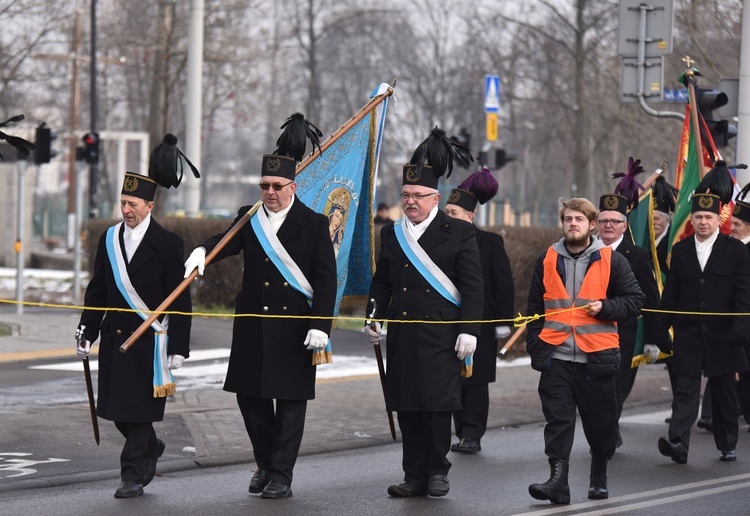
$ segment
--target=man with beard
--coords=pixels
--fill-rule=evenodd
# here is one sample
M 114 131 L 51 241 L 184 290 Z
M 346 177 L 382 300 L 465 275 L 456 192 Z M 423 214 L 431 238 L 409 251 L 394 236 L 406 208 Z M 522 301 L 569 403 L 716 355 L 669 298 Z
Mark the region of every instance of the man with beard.
M 528 299 L 528 314 L 544 314 L 544 318 L 529 321 L 527 335 L 527 350 L 531 357 L 532 368 L 541 372 L 538 389 L 546 422 L 544 439 L 551 472 L 548 481 L 529 485 L 529 492 L 532 497 L 558 504 L 570 504 L 568 480 L 569 459 L 573 443 L 577 408 L 592 455 L 588 498 L 603 499 L 608 497 L 606 469 L 608 460 L 614 455 L 617 412 L 614 377 L 620 369 L 620 353 L 616 321 L 632 317 L 642 308 L 645 298 L 625 258 L 592 234 L 597 218 L 597 209 L 588 199 L 573 198 L 562 202 L 560 213 L 564 237 L 539 257 L 534 268 Z

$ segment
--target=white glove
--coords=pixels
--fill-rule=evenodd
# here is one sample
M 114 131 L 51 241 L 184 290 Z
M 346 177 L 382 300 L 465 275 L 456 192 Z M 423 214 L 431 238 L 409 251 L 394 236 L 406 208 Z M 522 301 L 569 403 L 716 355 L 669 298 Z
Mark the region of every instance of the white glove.
M 325 332 L 318 330 L 314 329 L 310 329 L 307 334 L 306 338 L 303 345 L 305 345 L 307 350 L 320 349 L 325 348 L 328 342 L 328 336 Z
M 495 339 L 503 339 L 509 336 L 511 332 L 511 330 L 509 326 L 495 326 Z
M 177 355 L 168 355 L 168 369 L 171 370 L 179 369 L 183 364 L 185 360 L 185 356 Z
M 192 252 L 189 257 L 184 264 L 185 270 L 184 278 L 186 278 L 191 274 L 193 270 L 197 267 L 198 271 L 198 275 L 203 275 L 205 264 L 206 250 L 202 247 L 196 247 Z
M 658 357 L 660 351 L 658 347 L 653 344 L 644 344 L 644 348 L 643 352 L 648 358 L 648 363 L 655 363 Z
M 365 332 L 367 336 L 370 343 L 374 345 L 379 343 L 383 339 L 382 328 L 381 324 L 376 321 L 365 326 Z
M 78 356 L 78 357 L 83 358 L 88 357 L 90 353 L 91 342 L 87 340 L 84 341 L 84 345 L 83 347 L 76 345 L 76 352 Z
M 464 333 L 458 335 L 455 347 L 455 351 L 457 352 L 457 356 L 459 360 L 463 360 L 468 356 L 473 356 L 476 346 L 477 340 L 476 336 Z

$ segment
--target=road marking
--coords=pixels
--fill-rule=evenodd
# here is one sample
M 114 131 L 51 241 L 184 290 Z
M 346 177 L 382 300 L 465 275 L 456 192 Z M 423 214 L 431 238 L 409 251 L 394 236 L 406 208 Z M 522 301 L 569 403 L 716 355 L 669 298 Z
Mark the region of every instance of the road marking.
M 51 458 L 39 461 L 19 458 L 12 458 L 8 459 L 5 457 L 29 457 L 32 453 L 10 452 L 0 452 L 0 473 L 18 471 L 13 475 L 0 475 L 0 478 L 11 478 L 30 475 L 36 473 L 37 470 L 29 467 L 42 464 L 65 462 L 69 462 L 69 459 Z
M 538 516 L 558 514 L 580 511 L 584 509 L 601 509 L 594 512 L 586 512 L 585 515 L 604 515 L 661 505 L 715 494 L 750 487 L 750 482 L 738 484 L 733 482 L 750 480 L 750 473 L 666 487 L 648 491 L 641 491 L 600 501 L 595 501 L 563 506 L 555 506 L 551 508 L 532 512 L 518 513 L 526 516 L 533 515 Z M 655 497 L 673 494 L 680 491 L 691 491 L 681 495 L 669 496 L 648 501 L 643 501 L 644 498 Z M 632 503 L 616 507 L 602 507 L 631 501 L 636 499 L 638 503 Z M 710 488 L 710 486 L 727 483 L 731 485 Z
M 656 425 L 663 426 L 665 423 L 665 419 L 671 416 L 671 409 L 665 410 L 634 415 L 619 418 L 620 423 L 631 423 L 649 425 Z
M 185 366 L 188 366 L 195 362 L 209 360 L 215 360 L 228 358 L 230 354 L 230 348 L 213 348 L 215 349 L 198 350 L 192 351 L 190 356 L 185 362 Z M 29 366 L 29 369 L 42 370 L 69 371 L 83 371 L 83 365 L 81 360 L 71 360 L 73 361 L 60 362 L 48 364 Z M 98 370 L 98 360 L 90 360 L 90 369 L 94 371 Z

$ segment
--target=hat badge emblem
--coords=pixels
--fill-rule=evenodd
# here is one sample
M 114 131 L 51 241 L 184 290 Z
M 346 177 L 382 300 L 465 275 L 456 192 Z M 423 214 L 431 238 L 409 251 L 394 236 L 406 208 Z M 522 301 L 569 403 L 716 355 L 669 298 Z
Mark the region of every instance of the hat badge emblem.
M 136 178 L 132 177 L 126 177 L 126 178 L 123 185 L 123 190 L 127 192 L 133 192 L 137 190 L 138 186 L 138 181 Z
M 604 200 L 604 205 L 607 210 L 615 210 L 618 208 L 619 202 L 618 198 L 613 196 L 607 196 Z
M 710 208 L 712 207 L 714 203 L 714 199 L 710 197 L 706 196 L 701 196 L 698 201 L 699 206 L 702 208 Z
M 459 190 L 455 190 L 450 193 L 450 194 L 447 201 L 449 203 L 454 203 L 458 202 L 461 196 Z
M 421 172 L 415 167 L 413 168 L 409 168 L 406 173 L 406 180 L 409 182 L 414 183 L 418 182 L 421 177 Z
M 269 158 L 267 161 L 267 170 L 270 172 L 275 172 L 279 170 L 281 163 L 279 159 L 277 158 Z

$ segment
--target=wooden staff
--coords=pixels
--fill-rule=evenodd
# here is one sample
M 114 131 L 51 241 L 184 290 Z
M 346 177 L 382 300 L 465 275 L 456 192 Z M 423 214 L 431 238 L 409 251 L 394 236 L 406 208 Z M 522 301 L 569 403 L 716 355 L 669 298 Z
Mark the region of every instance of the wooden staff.
M 343 125 L 338 129 L 316 150 L 316 148 L 297 165 L 296 174 L 299 174 L 320 155 L 367 115 L 371 111 L 377 107 L 387 97 L 393 94 L 393 90 L 396 81 L 395 80 L 386 92 L 373 98 Z M 151 325 L 191 283 L 198 276 L 197 267 L 175 289 L 120 347 L 120 352 L 125 353 L 143 334 Z M 206 257 L 204 264 L 208 265 L 211 261 L 249 221 L 252 216 L 263 202 L 258 201 L 224 236 Z
M 525 321 L 516 331 L 510 338 L 508 341 L 500 351 L 499 354 L 504 355 L 510 348 L 514 346 L 521 337 L 526 329 L 527 324 Z

